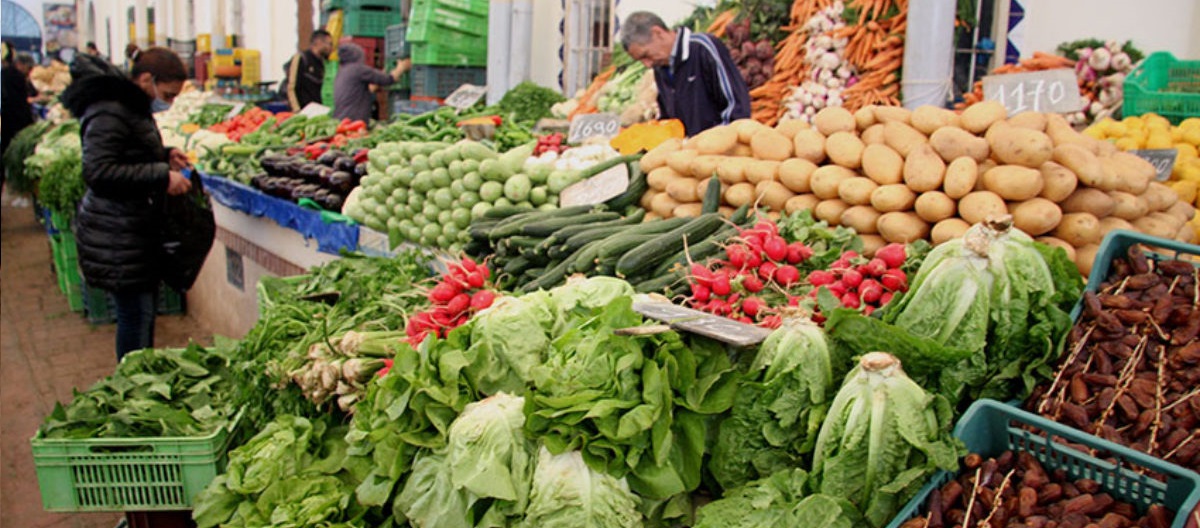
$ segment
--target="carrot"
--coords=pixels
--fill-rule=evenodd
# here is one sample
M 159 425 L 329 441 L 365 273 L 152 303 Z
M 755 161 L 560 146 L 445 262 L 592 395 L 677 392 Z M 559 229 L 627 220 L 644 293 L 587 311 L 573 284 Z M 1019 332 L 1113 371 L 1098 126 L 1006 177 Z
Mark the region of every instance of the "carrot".
M 577 115 L 587 114 L 596 112 L 597 108 L 594 102 L 595 96 L 608 80 L 612 77 L 615 72 L 615 66 L 610 66 L 596 76 L 593 81 L 579 98 L 580 104 L 569 114 L 568 118 L 573 118 Z

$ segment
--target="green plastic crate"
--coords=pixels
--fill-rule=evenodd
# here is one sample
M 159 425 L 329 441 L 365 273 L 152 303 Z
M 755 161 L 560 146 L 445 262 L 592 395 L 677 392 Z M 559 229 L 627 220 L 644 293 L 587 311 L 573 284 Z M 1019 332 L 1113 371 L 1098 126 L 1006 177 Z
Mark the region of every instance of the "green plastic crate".
M 158 298 L 157 314 L 162 315 L 176 315 L 186 313 L 186 294 L 164 284 L 159 287 Z
M 83 311 L 82 286 L 82 281 L 78 267 L 77 247 L 73 235 L 70 231 L 62 231 L 55 234 L 50 235 L 51 250 L 54 269 L 59 288 L 67 299 L 69 308 L 74 312 Z
M 1113 230 L 1106 235 L 1101 244 L 1091 270 L 1086 287 L 1087 291 L 1098 291 L 1101 285 L 1107 278 L 1113 259 L 1127 254 L 1130 246 L 1141 245 L 1148 257 L 1153 260 L 1186 260 L 1200 267 L 1200 246 L 1185 243 L 1175 240 L 1165 239 L 1127 230 Z M 1072 312 L 1072 320 L 1077 322 L 1082 309 L 1082 298 Z
M 400 0 L 323 0 L 320 5 L 324 11 L 340 9 L 383 8 L 397 10 L 401 9 Z
M 489 13 L 489 4 L 488 0 L 433 0 L 437 5 L 442 6 L 473 14 L 481 15 L 486 17 Z
M 968 450 L 986 457 L 994 457 L 1006 450 L 1031 453 L 1047 470 L 1064 469 L 1071 480 L 1087 478 L 1098 482 L 1102 488 L 1116 499 L 1133 504 L 1140 512 L 1154 504 L 1161 504 L 1178 513 L 1171 528 L 1183 528 L 1191 511 L 1200 503 L 1200 475 L 1178 466 L 993 400 L 982 399 L 974 403 L 962 417 L 953 434 L 965 443 Z M 930 493 L 955 477 L 954 473 L 942 471 L 923 487 L 887 527 L 895 528 L 923 512 Z M 1096 457 L 1065 445 L 1061 441 L 1081 445 L 1096 451 Z M 1148 470 L 1158 474 L 1166 480 L 1161 481 L 1142 473 Z
M 81 285 L 81 291 L 84 316 L 90 324 L 97 325 L 110 324 L 116 322 L 116 311 L 107 292 L 94 288 L 89 288 L 85 281 Z
M 334 85 L 335 83 L 338 63 L 335 61 L 328 61 L 325 65 L 325 73 L 321 89 L 322 101 L 322 105 L 332 109 L 334 106 Z
M 1126 78 L 1123 85 L 1124 99 L 1122 111 L 1124 116 L 1136 116 L 1148 113 L 1155 113 L 1164 117 L 1177 125 L 1186 118 L 1200 116 L 1200 61 L 1187 61 L 1177 60 L 1170 52 L 1155 52 L 1148 57 L 1132 70 Z
M 386 36 L 388 27 L 401 23 L 403 19 L 401 12 L 397 9 L 360 8 L 344 10 L 344 36 L 382 38 Z
M 409 25 L 409 33 L 406 38 L 411 42 L 424 42 L 430 39 L 437 38 L 443 28 L 470 35 L 487 37 L 488 31 L 488 14 L 486 10 L 482 13 L 475 13 L 460 10 L 427 0 L 419 0 L 413 4 Z M 431 25 L 440 26 L 432 29 Z
M 482 67 L 487 65 L 487 55 L 486 42 L 480 47 L 465 49 L 428 44 L 416 44 L 412 45 L 411 58 L 414 64 L 433 66 L 469 66 Z
M 125 439 L 45 439 L 38 433 L 31 441 L 35 469 L 44 509 L 53 512 L 156 511 L 191 509 L 194 498 L 225 468 L 230 438 L 241 420 L 241 412 L 227 426 L 202 437 L 129 438 Z

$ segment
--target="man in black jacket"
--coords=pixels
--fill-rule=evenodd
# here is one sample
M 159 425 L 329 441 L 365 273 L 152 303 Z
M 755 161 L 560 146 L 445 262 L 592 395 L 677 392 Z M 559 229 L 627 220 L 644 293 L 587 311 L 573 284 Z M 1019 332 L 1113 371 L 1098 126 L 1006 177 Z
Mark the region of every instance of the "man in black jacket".
M 631 56 L 654 70 L 662 119 L 680 119 L 683 123 L 689 137 L 712 127 L 750 116 L 750 103 L 749 90 L 723 43 L 712 35 L 691 32 L 687 27 L 671 31 L 658 16 L 648 12 L 635 12 L 627 18 L 620 34 L 622 44 Z
M 293 111 L 299 111 L 310 103 L 322 103 L 321 93 L 325 72 L 325 62 L 331 54 L 333 49 L 333 42 L 330 33 L 323 30 L 315 30 L 311 36 L 309 49 L 294 55 L 288 64 L 287 73 L 284 86 L 284 92 Z

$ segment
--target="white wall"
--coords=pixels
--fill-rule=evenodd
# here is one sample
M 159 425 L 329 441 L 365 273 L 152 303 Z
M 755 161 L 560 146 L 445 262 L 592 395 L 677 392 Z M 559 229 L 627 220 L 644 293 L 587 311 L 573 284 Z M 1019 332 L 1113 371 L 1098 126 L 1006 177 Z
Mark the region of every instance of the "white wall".
M 1031 55 L 1033 51 L 1053 51 L 1060 43 L 1085 38 L 1097 38 L 1103 40 L 1132 40 L 1138 48 L 1148 53 L 1154 51 L 1169 51 L 1181 58 L 1200 59 L 1200 2 L 1192 0 L 1026 0 L 1026 40 L 1024 54 Z
M 623 21 L 629 14 L 638 11 L 648 11 L 657 14 L 668 25 L 672 25 L 682 20 L 692 13 L 697 6 L 714 6 L 717 0 L 620 0 L 616 9 L 617 16 Z

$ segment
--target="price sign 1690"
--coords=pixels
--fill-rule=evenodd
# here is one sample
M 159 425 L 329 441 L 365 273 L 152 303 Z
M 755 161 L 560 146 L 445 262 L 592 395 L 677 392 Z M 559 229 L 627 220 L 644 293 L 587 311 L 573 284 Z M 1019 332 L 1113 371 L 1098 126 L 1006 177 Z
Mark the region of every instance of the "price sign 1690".
M 577 143 L 593 137 L 613 137 L 619 132 L 620 126 L 619 118 L 615 115 L 610 113 L 601 113 L 597 114 L 587 114 L 579 116 L 571 121 L 568 137 L 568 142 Z

